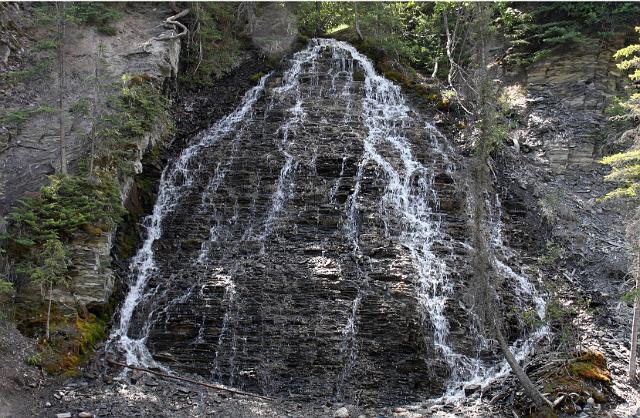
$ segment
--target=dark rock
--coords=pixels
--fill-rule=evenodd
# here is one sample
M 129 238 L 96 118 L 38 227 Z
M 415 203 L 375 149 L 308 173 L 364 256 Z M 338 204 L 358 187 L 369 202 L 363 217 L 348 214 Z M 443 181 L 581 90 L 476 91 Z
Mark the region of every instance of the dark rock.
M 477 384 L 472 384 L 474 385 L 469 385 L 464 388 L 464 390 L 465 396 L 469 397 L 470 396 L 476 392 L 481 389 L 481 385 Z

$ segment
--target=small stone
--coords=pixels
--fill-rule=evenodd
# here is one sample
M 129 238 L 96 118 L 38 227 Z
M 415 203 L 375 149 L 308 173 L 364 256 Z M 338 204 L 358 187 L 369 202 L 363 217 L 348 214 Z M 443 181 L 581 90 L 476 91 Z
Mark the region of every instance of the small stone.
M 93 413 L 84 411 L 82 413 L 81 411 L 78 415 L 79 418 L 93 418 Z
M 334 412 L 333 417 L 336 418 L 348 418 L 349 416 L 349 412 L 347 408 L 346 407 L 342 407 L 340 408 Z
M 481 387 L 479 384 L 473 384 L 465 387 L 464 390 L 465 396 L 469 397 L 471 395 L 478 391 Z
M 595 402 L 594 398 L 590 397 L 589 397 L 587 401 L 587 405 L 588 404 L 593 406 L 595 403 Z
M 72 417 L 71 413 L 67 412 L 63 412 L 65 413 L 60 413 L 56 414 L 56 418 L 70 418 Z
M 37 386 L 38 385 L 34 382 L 30 383 L 29 382 L 29 386 L 32 388 L 36 388 Z
M 178 391 L 182 393 L 187 394 L 191 392 L 189 389 L 183 387 L 179 387 L 181 388 L 178 388 Z
M 53 405 L 49 402 L 46 402 L 45 405 L 45 407 L 49 408 L 50 407 Z

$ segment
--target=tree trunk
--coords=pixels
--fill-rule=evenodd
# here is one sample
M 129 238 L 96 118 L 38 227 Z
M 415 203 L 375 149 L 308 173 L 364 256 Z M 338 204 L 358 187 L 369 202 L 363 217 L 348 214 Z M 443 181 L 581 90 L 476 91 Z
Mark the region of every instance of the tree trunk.
M 65 70 L 64 49 L 64 45 L 66 25 L 66 19 L 65 15 L 66 3 L 62 1 L 62 4 L 56 3 L 59 16 L 59 38 L 58 53 L 59 75 L 59 107 L 58 111 L 60 134 L 59 144 L 60 152 L 60 173 L 64 175 L 67 174 L 66 140 L 65 135 L 64 97 L 65 91 Z
M 89 169 L 89 179 L 93 179 L 96 141 L 96 137 L 99 119 L 100 119 L 99 88 L 100 79 L 99 68 L 101 57 L 100 46 L 98 46 L 95 57 L 94 86 L 93 109 L 93 126 L 91 131 L 90 142 Z
M 447 79 L 450 87 L 454 86 L 453 85 L 453 76 L 455 69 L 455 65 L 453 57 L 452 49 L 452 45 L 453 41 L 451 35 L 449 27 L 448 18 L 446 11 L 443 14 L 443 25 L 445 30 L 446 38 L 446 52 L 450 65 Z
M 355 29 L 359 39 L 360 39 L 361 42 L 363 40 L 363 36 L 360 29 L 359 25 L 358 10 L 358 2 L 354 2 L 354 11 Z
M 49 281 L 49 286 L 48 307 L 47 313 L 46 328 L 46 337 L 47 341 L 50 340 L 50 318 L 51 314 L 52 298 L 52 281 Z
M 316 15 L 316 21 L 315 36 L 319 38 L 321 31 L 321 26 L 320 17 L 321 5 L 319 1 L 315 1 Z
M 494 333 L 501 349 L 507 361 L 519 382 L 522 386 L 525 393 L 534 403 L 540 412 L 547 416 L 551 414 L 553 406 L 538 390 L 522 368 L 518 363 L 512 353 L 505 338 L 496 321 L 492 321 L 493 323 Z
M 636 293 L 634 299 L 634 311 L 631 334 L 631 348 L 628 373 L 629 374 L 629 378 L 632 382 L 636 382 L 637 378 L 637 349 L 638 333 L 640 322 L 640 295 L 638 295 L 638 290 L 640 287 L 640 272 L 636 272 L 636 279 L 634 292 Z

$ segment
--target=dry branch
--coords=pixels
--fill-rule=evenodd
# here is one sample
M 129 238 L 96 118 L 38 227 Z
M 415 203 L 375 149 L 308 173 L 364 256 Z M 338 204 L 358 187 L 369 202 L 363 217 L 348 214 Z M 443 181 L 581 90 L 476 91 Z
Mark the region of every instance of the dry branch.
M 149 373 L 162 377 L 174 379 L 199 385 L 216 390 L 251 397 L 267 400 L 273 400 L 273 398 L 233 389 L 227 388 L 223 386 L 202 382 L 192 379 L 168 374 L 136 366 L 129 365 L 107 358 L 106 361 L 111 364 L 131 369 Z
M 188 35 L 188 30 L 186 26 L 177 20 L 178 19 L 185 16 L 189 13 L 190 9 L 187 8 L 178 13 L 167 18 L 164 23 L 167 24 L 172 25 L 177 34 L 172 35 L 160 36 L 154 37 L 153 40 L 159 40 L 157 41 L 179 38 Z

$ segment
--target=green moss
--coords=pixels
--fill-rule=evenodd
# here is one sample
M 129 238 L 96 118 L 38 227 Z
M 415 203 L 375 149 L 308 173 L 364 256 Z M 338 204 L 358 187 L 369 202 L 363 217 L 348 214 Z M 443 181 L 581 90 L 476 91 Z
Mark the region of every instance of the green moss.
M 88 314 L 84 317 L 76 316 L 72 318 L 58 318 L 52 325 L 52 339 L 48 342 L 44 342 L 40 347 L 40 351 L 37 355 L 40 364 L 47 373 L 69 377 L 79 374 L 79 368 L 93 352 L 97 343 L 105 339 L 107 335 L 107 320 L 101 319 L 92 314 Z
M 607 384 L 611 384 L 611 375 L 606 366 L 606 360 L 603 353 L 591 350 L 583 353 L 571 364 L 571 370 L 573 374 L 582 378 L 590 379 L 602 382 Z
M 253 83 L 257 83 L 265 74 L 262 71 L 255 74 L 254 74 L 250 77 L 250 81 L 252 81 Z
M 605 403 L 610 399 L 606 396 L 609 392 L 606 388 L 611 382 L 611 375 L 607 369 L 605 356 L 600 352 L 589 350 L 577 354 L 573 358 L 567 359 L 565 363 L 542 366 L 549 371 L 543 374 L 540 383 L 544 384 L 544 389 L 550 399 L 557 399 L 564 395 L 564 400 L 560 400 L 556 407 L 558 411 L 573 414 L 579 411 L 578 407 L 584 407 L 590 397 L 597 403 Z M 565 394 L 575 394 L 570 397 Z

